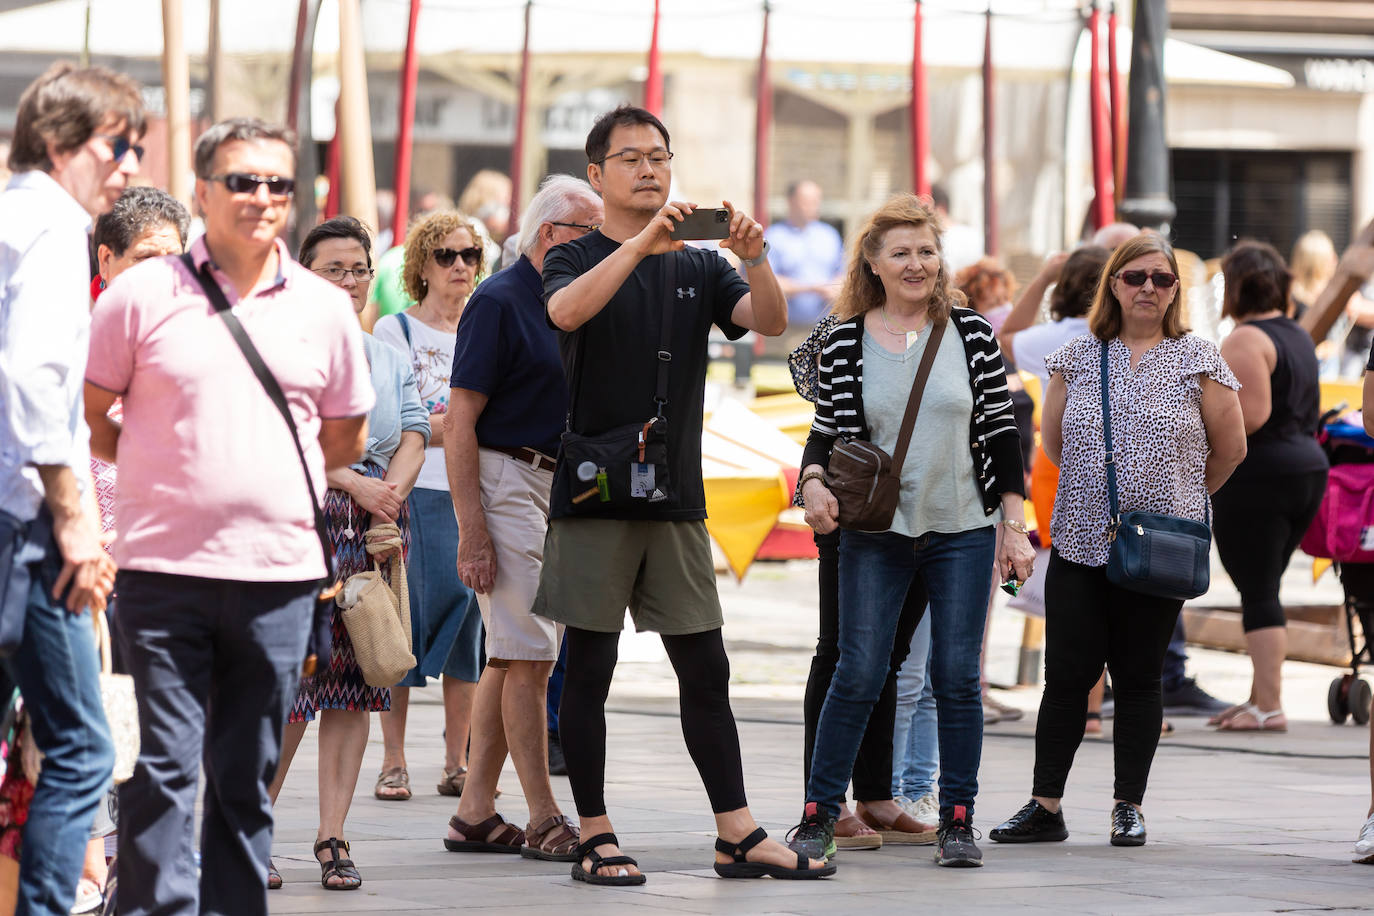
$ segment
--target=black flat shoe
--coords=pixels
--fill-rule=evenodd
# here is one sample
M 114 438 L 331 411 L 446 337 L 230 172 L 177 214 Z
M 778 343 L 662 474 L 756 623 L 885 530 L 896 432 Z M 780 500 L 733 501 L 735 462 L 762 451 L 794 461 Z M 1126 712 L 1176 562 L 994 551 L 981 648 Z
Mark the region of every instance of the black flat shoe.
M 1126 802 L 1117 802 L 1113 808 L 1111 814 L 1111 846 L 1143 846 L 1146 842 L 1146 831 L 1143 814 L 1131 804 Z
M 995 842 L 1006 843 L 1056 842 L 1067 839 L 1068 833 L 1062 812 L 1051 812 L 1033 798 L 1009 819 L 990 831 L 989 838 Z

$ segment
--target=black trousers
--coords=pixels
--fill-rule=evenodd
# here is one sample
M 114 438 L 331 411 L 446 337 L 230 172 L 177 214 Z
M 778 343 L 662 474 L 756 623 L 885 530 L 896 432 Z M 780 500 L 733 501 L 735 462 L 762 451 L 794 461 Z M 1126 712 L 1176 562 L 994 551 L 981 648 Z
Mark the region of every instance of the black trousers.
M 1052 550 L 1046 583 L 1046 678 L 1035 735 L 1035 760 L 1032 795 L 1062 799 L 1073 760 L 1084 734 L 1088 693 L 1106 666 L 1110 670 L 1115 701 L 1114 730 L 1115 798 L 1138 804 L 1142 802 L 1162 723 L 1161 673 L 1165 653 L 1183 601 L 1154 597 L 1121 588 L 1108 582 L 1105 567 L 1084 566 L 1062 559 L 1057 548 Z
M 887 678 L 871 714 L 856 760 L 852 776 L 855 800 L 867 802 L 892 799 L 894 735 L 897 675 L 909 651 L 911 640 L 928 600 L 920 576 L 914 578 L 901 611 Z M 804 700 L 804 784 L 809 784 L 817 725 L 838 661 L 839 601 L 838 553 L 839 533 L 837 529 L 829 535 L 814 535 L 819 555 L 819 635 L 806 686 Z
M 1315 517 L 1325 491 L 1327 471 L 1323 469 L 1315 472 L 1232 478 L 1213 497 L 1213 528 L 1220 560 L 1241 595 L 1244 631 L 1285 626 L 1286 619 L 1279 597 L 1280 580 L 1294 551 Z

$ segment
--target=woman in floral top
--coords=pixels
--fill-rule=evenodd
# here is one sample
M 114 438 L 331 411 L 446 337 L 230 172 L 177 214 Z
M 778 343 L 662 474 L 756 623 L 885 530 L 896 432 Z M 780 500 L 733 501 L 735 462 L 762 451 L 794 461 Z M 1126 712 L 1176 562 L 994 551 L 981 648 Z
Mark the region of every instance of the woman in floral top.
M 1072 760 L 1084 733 L 1087 693 L 1107 664 L 1115 690 L 1115 795 L 1111 821 L 1112 845 L 1141 846 L 1147 837 L 1140 807 L 1162 724 L 1161 671 L 1165 651 L 1183 602 L 1145 595 L 1108 582 L 1109 518 L 1103 431 L 1101 354 L 1107 348 L 1112 430 L 1121 513 L 1138 510 L 1209 521 L 1209 494 L 1219 489 L 1246 454 L 1246 440 L 1235 378 L 1214 344 L 1186 332 L 1179 302 L 1177 263 L 1170 245 L 1160 236 L 1145 233 L 1120 246 L 1107 263 L 1089 317 L 1089 333 L 1072 340 L 1045 359 L 1050 376 L 1042 413 L 1043 446 L 1061 472 L 1051 528 L 1053 546 L 1046 584 L 1046 676 L 1036 735 L 1036 757 L 1031 801 L 989 835 L 997 842 L 1057 841 L 1068 837 L 1060 806 Z

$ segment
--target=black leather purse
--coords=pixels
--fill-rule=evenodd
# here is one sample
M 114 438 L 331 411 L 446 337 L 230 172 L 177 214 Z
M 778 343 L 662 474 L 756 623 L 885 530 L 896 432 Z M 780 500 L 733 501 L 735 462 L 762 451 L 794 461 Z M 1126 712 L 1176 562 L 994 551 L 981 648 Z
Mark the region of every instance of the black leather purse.
M 1102 411 L 1109 510 L 1109 554 L 1106 572 L 1109 581 L 1123 588 L 1150 595 L 1178 600 L 1194 599 L 1208 590 L 1210 574 L 1210 507 L 1205 522 L 1167 515 L 1138 511 L 1121 515 L 1119 511 L 1114 451 L 1112 445 L 1109 392 L 1108 343 L 1101 342 Z

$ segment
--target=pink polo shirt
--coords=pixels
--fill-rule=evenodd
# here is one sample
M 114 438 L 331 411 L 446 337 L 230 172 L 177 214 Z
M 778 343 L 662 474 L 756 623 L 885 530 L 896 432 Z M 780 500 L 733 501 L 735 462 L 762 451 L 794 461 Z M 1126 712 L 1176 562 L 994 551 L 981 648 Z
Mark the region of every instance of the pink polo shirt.
M 93 308 L 87 382 L 122 396 L 124 419 L 118 447 L 115 559 L 121 568 L 220 579 L 268 582 L 304 581 L 323 577 L 325 571 L 301 468 L 288 430 L 200 286 L 178 258 L 169 256 L 143 262 L 120 275 Z M 367 414 L 375 401 L 359 329 L 346 293 L 294 262 L 278 240 L 279 272 L 276 281 L 241 301 L 225 274 L 212 270 L 230 304 L 287 396 L 321 501 L 326 487 L 324 461 L 318 438 L 322 418 L 349 418 Z M 190 248 L 198 267 L 210 257 L 203 237 Z

